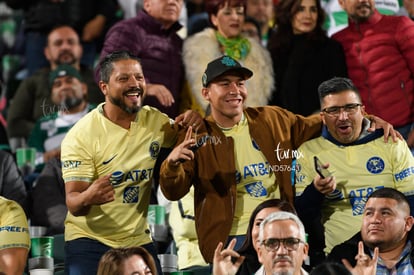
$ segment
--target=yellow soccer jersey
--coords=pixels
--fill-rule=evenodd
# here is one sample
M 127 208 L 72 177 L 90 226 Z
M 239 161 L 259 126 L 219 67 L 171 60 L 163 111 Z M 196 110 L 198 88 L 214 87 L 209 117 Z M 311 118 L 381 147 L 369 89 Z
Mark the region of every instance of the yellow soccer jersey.
M 65 223 L 65 240 L 71 240 L 82 237 L 86 237 L 97 240 L 111 247 L 141 245 L 151 242 L 149 229 L 146 220 L 151 188 L 151 179 L 153 175 L 153 169 L 161 147 L 172 147 L 176 140 L 177 133 L 170 119 L 156 109 L 146 106 L 142 107 L 138 113 L 136 121 L 131 123 L 130 129 L 125 129 L 113 123 L 104 116 L 101 105 L 81 119 L 68 133 L 62 143 L 62 151 L 61 156 L 63 177 L 65 181 L 86 181 L 91 183 L 98 178 L 112 173 L 115 178 L 114 186 L 115 194 L 115 201 L 106 204 L 92 206 L 89 213 L 85 216 L 76 217 L 68 213 Z
M 326 197 L 322 207 L 323 223 L 325 228 L 326 252 L 329 253 L 334 246 L 348 239 L 361 229 L 363 209 L 367 198 L 372 192 L 379 188 L 388 187 L 394 188 L 408 195 L 414 195 L 414 160 L 408 147 L 404 141 L 392 142 L 385 143 L 382 136 L 364 144 L 348 146 L 339 146 L 322 137 L 317 138 L 304 143 L 299 149 L 302 155 L 297 159 L 296 172 L 296 196 L 300 196 L 304 190 L 313 180 L 316 174 L 314 167 L 313 157 L 317 156 L 322 162 L 331 164 L 328 169 L 335 177 L 337 185 L 336 190 Z
M 16 202 L 5 198 L 0 196 L 0 250 L 8 248 L 15 248 L 20 247 L 30 249 L 30 238 L 28 226 L 27 218 L 21 206 Z
M 237 189 L 236 208 L 230 235 L 242 235 L 246 234 L 247 229 L 251 213 L 260 202 L 273 198 L 279 198 L 280 195 L 277 186 L 274 184 L 275 180 L 275 175 L 269 168 L 269 164 L 265 157 L 255 142 L 250 135 L 247 119 L 243 118 L 239 124 L 229 129 L 223 129 L 223 133 L 228 137 L 233 137 L 234 141 L 235 160 Z

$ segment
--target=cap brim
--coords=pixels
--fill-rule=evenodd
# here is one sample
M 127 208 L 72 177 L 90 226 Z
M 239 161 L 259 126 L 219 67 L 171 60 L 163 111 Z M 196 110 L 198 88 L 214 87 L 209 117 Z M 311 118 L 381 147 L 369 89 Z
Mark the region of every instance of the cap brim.
M 214 82 L 217 78 L 223 75 L 234 73 L 242 75 L 244 80 L 250 79 L 253 74 L 253 72 L 252 71 L 248 69 L 243 67 L 238 67 L 240 68 L 232 68 L 223 72 L 221 72 L 213 76 L 212 77 L 212 78 L 207 84 Z

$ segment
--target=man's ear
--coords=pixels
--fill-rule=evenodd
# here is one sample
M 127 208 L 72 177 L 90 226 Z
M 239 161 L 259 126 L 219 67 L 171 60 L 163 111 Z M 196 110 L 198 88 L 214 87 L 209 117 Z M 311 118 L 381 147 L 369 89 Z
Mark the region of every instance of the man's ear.
M 82 82 L 81 84 L 82 88 L 82 93 L 83 91 L 84 96 L 86 96 L 88 92 L 88 88 L 86 84 Z
M 309 249 L 309 244 L 307 243 L 305 243 L 303 247 L 304 258 L 303 260 L 305 261 L 308 255 Z
M 406 223 L 405 228 L 408 233 L 412 228 L 414 223 L 414 219 L 413 216 L 408 216 L 406 219 Z
M 99 87 L 102 93 L 106 96 L 107 94 L 107 83 L 106 83 L 101 80 L 100 82 L 99 80 Z
M 338 0 L 338 2 L 342 9 L 344 9 L 344 3 L 345 5 L 344 0 Z
M 322 112 L 320 112 L 320 116 L 322 121 L 324 125 L 326 125 L 324 113 Z
M 201 92 L 204 99 L 207 99 L 205 100 L 210 101 L 210 90 L 207 88 L 205 88 L 203 87 Z

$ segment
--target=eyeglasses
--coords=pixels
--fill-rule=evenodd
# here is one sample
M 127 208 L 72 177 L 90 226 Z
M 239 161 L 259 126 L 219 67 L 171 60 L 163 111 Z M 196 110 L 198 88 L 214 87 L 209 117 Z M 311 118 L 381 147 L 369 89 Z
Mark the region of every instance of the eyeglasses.
M 270 252 L 275 251 L 279 249 L 281 243 L 283 243 L 283 245 L 286 249 L 290 251 L 297 250 L 299 246 L 300 243 L 304 243 L 303 241 L 298 238 L 292 238 L 276 239 L 278 238 L 270 238 L 266 240 L 265 239 L 262 243 L 266 250 Z
M 331 116 L 335 116 L 336 117 L 340 115 L 342 108 L 347 114 L 351 114 L 351 115 L 356 113 L 358 109 L 358 107 L 362 106 L 362 104 L 356 103 L 351 103 L 353 104 L 348 104 L 341 106 L 335 106 L 326 108 L 322 110 L 325 113 Z

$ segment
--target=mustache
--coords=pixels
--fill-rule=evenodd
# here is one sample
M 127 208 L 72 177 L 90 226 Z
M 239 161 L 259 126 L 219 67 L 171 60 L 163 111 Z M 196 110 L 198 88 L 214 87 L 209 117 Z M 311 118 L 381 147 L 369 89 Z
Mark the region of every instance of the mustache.
M 59 53 L 58 58 L 62 57 L 64 55 L 70 55 L 73 59 L 74 57 L 74 55 L 71 51 L 67 50 L 63 50 L 63 51 Z
M 287 262 L 292 263 L 292 259 L 288 256 L 278 256 L 273 260 L 273 264 L 276 264 L 281 261 L 289 261 Z
M 368 3 L 362 3 L 358 5 L 357 4 L 357 9 L 361 8 L 365 8 L 363 7 L 368 8 L 370 9 L 371 7 L 372 6 Z

